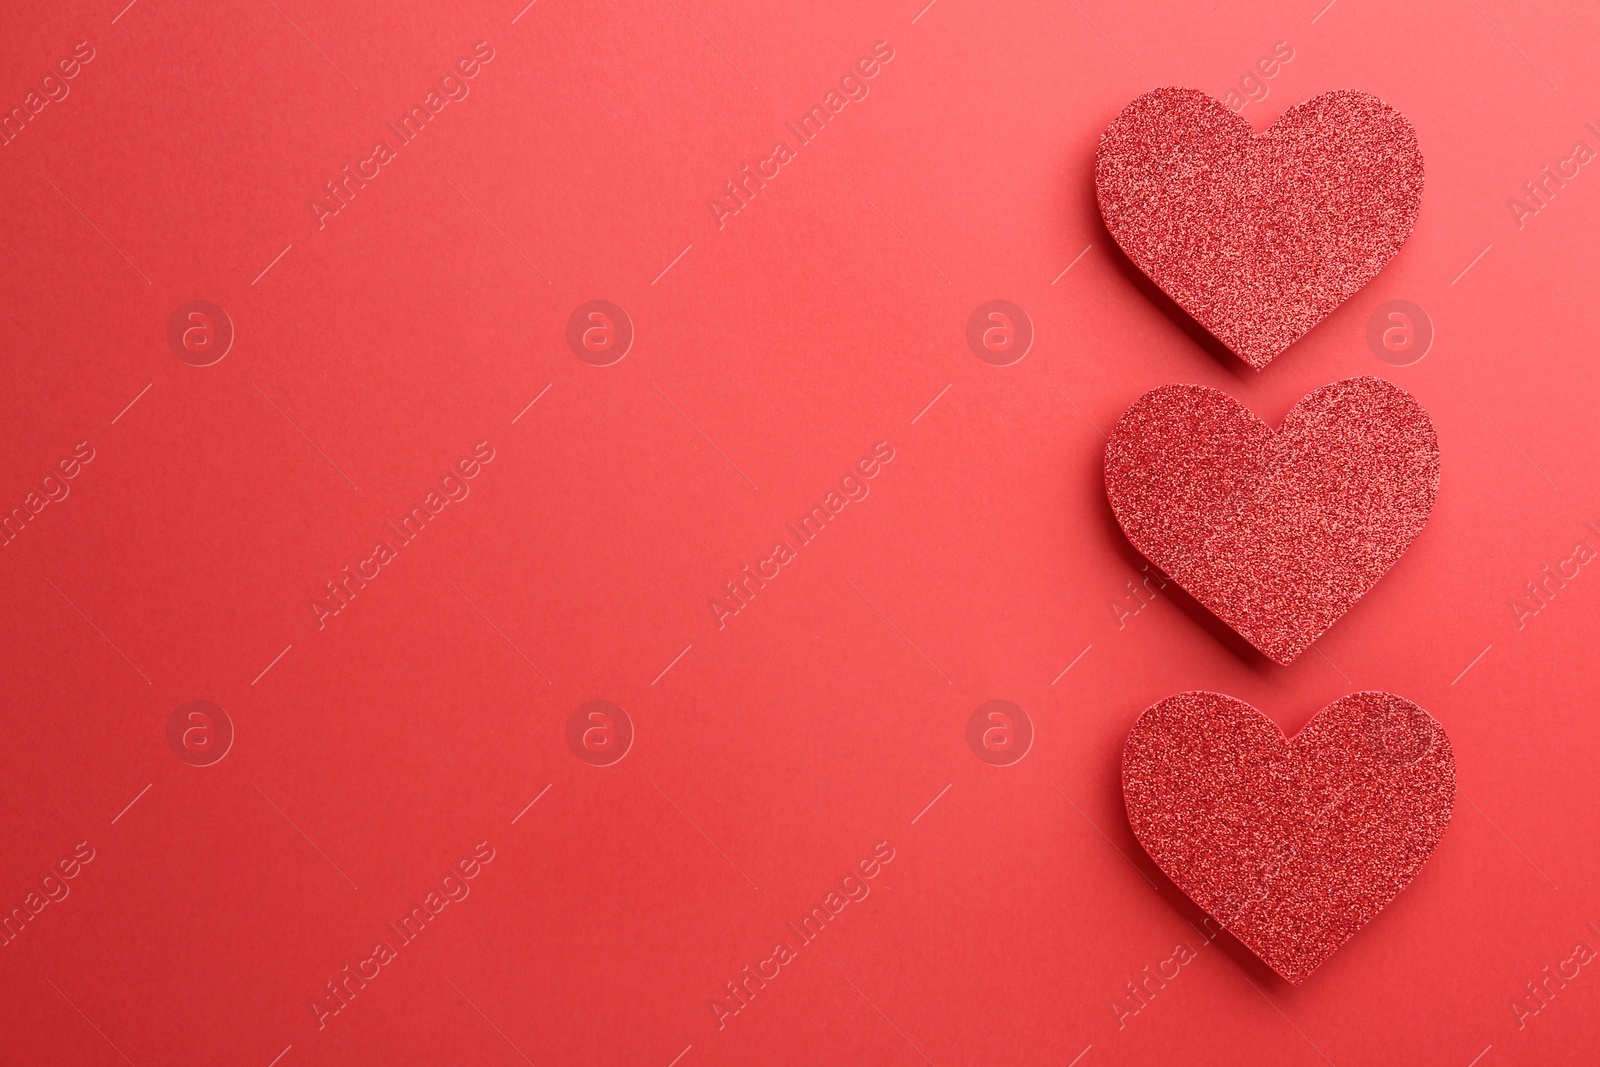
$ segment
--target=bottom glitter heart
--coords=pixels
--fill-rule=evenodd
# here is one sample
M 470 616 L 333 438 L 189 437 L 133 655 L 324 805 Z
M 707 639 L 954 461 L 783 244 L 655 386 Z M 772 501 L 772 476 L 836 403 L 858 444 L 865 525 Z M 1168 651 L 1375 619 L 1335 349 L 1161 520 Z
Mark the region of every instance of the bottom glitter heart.
M 1135 723 L 1125 744 L 1122 773 L 1125 804 L 1133 832 L 1147 852 L 1173 882 L 1283 978 L 1298 985 L 1393 899 L 1425 864 L 1449 823 L 1455 790 L 1455 761 L 1444 728 L 1422 708 L 1392 693 L 1356 692 L 1326 706 L 1291 740 L 1263 713 L 1238 699 L 1214 693 L 1192 692 L 1169 697 L 1146 710 Z

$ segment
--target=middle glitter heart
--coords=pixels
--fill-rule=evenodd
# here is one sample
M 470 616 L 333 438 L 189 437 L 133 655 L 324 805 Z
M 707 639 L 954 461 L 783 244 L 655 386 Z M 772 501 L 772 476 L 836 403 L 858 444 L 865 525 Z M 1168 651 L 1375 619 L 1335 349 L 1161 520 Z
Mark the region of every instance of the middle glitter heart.
M 1107 443 L 1104 472 L 1109 503 L 1130 543 L 1189 594 L 1276 663 L 1291 663 L 1376 583 L 1422 531 L 1436 499 L 1439 473 L 1438 441 L 1430 418 L 1409 394 L 1381 378 L 1357 377 L 1318 388 L 1296 404 L 1276 431 L 1221 390 L 1197 385 L 1168 385 L 1145 394 L 1120 418 Z

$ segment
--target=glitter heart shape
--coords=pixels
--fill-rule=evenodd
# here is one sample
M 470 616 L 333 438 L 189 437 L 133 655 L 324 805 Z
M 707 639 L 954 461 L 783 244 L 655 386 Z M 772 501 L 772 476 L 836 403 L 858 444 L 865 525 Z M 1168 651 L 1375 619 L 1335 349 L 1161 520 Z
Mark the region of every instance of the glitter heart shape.
M 1370 94 L 1347 89 L 1323 94 L 1289 109 L 1261 135 L 1217 100 L 1193 89 L 1159 88 L 1134 99 L 1103 133 L 1096 157 L 1096 194 L 1108 230 L 1130 260 L 1188 314 L 1258 371 L 1376 276 L 1403 245 L 1415 223 L 1424 178 L 1423 161 L 1413 129 L 1401 113 Z
M 1455 790 L 1455 763 L 1444 728 L 1418 705 L 1386 692 L 1358 692 L 1327 705 L 1291 740 L 1265 715 L 1240 699 L 1208 692 L 1190 692 L 1164 699 L 1141 714 L 1126 740 L 1122 766 L 1124 800 L 1132 831 L 1151 858 L 1183 892 L 1288 982 L 1299 984 L 1396 897 L 1429 858 L 1450 821 Z
M 1358 377 L 1322 386 L 1298 402 L 1275 431 L 1228 394 L 1201 385 L 1169 385 L 1147 392 L 1124 413 L 1108 439 L 1103 476 L 1110 505 L 1129 542 L 1191 596 L 1276 663 L 1288 665 L 1368 591 L 1397 560 L 1426 525 L 1438 487 L 1438 441 L 1429 416 L 1409 394 L 1381 378 Z

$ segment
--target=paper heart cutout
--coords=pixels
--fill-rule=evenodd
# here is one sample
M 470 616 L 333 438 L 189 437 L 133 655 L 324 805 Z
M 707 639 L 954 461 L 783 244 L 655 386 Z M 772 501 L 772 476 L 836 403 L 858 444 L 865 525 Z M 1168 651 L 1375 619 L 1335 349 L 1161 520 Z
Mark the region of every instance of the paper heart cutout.
M 1179 888 L 1288 982 L 1299 984 L 1408 885 L 1435 848 L 1451 819 L 1456 765 L 1443 727 L 1416 704 L 1388 693 L 1359 691 L 1325 706 L 1291 741 L 1264 714 L 1237 698 L 1192 691 L 1168 698 L 1147 709 L 1134 724 L 1124 748 L 1122 774 L 1126 809 L 1133 832 L 1150 857 Z
M 1424 528 L 1438 492 L 1438 441 L 1430 418 L 1410 395 L 1382 378 L 1358 377 L 1323 386 L 1297 402 L 1276 431 L 1222 391 L 1199 385 L 1169 385 L 1147 392 L 1124 413 L 1107 440 L 1104 473 L 1109 503 L 1130 543 L 1189 594 L 1273 661 L 1287 666 L 1376 583 Z
M 1103 133 L 1096 157 L 1096 193 L 1107 229 L 1132 262 L 1185 311 L 1255 369 L 1263 367 L 1376 276 L 1403 245 L 1415 223 L 1425 174 L 1414 129 L 1400 113 L 1371 94 L 1349 90 L 1326 93 L 1291 108 L 1261 135 L 1221 103 L 1194 89 L 1159 88 L 1134 99 Z

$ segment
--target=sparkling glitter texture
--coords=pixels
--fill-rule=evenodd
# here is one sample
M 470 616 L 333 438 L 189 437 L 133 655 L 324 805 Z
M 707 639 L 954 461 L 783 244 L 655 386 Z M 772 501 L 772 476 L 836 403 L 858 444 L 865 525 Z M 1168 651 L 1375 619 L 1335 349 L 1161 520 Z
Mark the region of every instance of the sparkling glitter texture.
M 1455 789 L 1455 764 L 1445 730 L 1422 708 L 1390 693 L 1353 693 L 1327 706 L 1291 741 L 1266 716 L 1241 700 L 1213 693 L 1189 692 L 1166 699 L 1145 711 L 1132 728 L 1123 754 L 1123 790 L 1131 827 L 1143 847 L 1174 883 L 1285 979 L 1297 985 L 1389 903 L 1419 872 L 1449 824 Z
M 1327 93 L 1293 107 L 1261 135 L 1219 102 L 1194 89 L 1161 88 L 1138 97 L 1121 112 L 1102 135 L 1096 159 L 1096 187 L 1101 211 L 1110 233 L 1133 262 L 1192 317 L 1258 371 L 1373 278 L 1404 244 L 1415 222 L 1424 178 L 1423 162 L 1413 129 L 1400 113 L 1371 94 L 1347 90 Z
M 1168 385 L 1145 394 L 1120 418 L 1107 443 L 1104 480 L 1111 507 L 1131 543 L 1201 604 L 1280 665 L 1291 663 L 1373 586 L 1423 530 L 1435 500 L 1439 478 L 1438 441 L 1429 416 L 1409 394 L 1381 378 L 1357 377 L 1318 388 L 1292 407 L 1279 431 L 1268 427 L 1232 396 L 1200 385 Z

